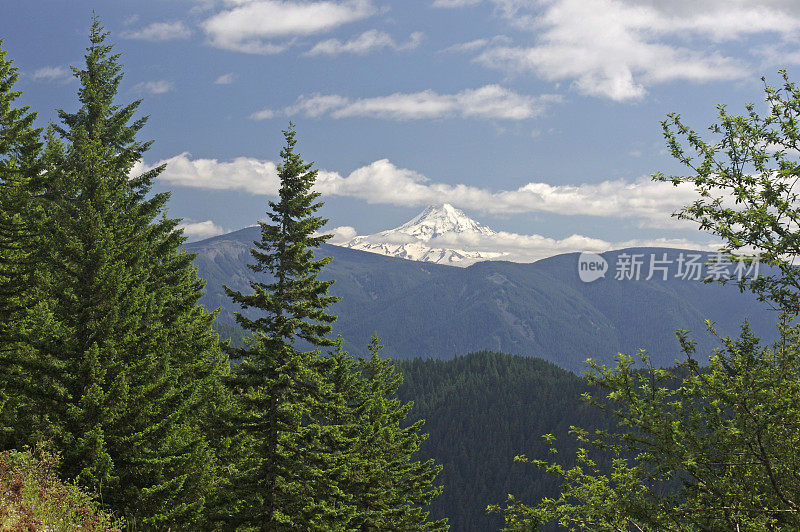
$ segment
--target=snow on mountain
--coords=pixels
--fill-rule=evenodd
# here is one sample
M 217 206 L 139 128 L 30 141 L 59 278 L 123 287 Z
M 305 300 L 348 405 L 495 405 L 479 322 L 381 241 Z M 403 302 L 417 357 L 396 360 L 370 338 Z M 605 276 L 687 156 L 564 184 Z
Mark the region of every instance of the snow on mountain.
M 336 245 L 385 255 L 440 264 L 464 267 L 483 260 L 496 259 L 504 254 L 499 252 L 469 251 L 458 248 L 458 241 L 476 241 L 497 235 L 495 231 L 470 218 L 462 211 L 448 204 L 427 206 L 418 216 L 396 228 L 369 235 L 356 236 L 352 239 Z
M 442 236 L 447 233 L 472 233 L 491 237 L 497 233 L 489 228 L 470 218 L 462 211 L 449 204 L 429 205 L 416 217 L 397 228 L 378 234 L 399 233 L 408 234 L 426 242 L 433 238 Z

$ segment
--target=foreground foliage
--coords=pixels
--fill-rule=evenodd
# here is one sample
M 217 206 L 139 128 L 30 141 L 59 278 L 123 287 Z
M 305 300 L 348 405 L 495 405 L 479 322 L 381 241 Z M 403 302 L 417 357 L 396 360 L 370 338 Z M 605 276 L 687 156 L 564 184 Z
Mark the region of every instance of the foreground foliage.
M 331 236 L 314 236 L 326 221 L 313 215 L 321 204 L 314 202 L 320 194 L 310 192 L 317 173 L 295 153 L 295 132 L 291 129 L 284 131 L 286 141 L 278 171 L 281 182 L 278 202 L 269 201 L 271 222 L 261 222 L 261 239 L 251 250 L 254 260 L 252 270 L 269 274 L 268 282 L 251 283 L 252 295 L 226 289 L 229 296 L 244 309 L 253 309 L 256 313 L 254 318 L 239 312 L 235 320 L 250 333 L 246 348 L 229 350 L 233 357 L 241 360 L 228 382 L 239 407 L 234 420 L 235 429 L 248 444 L 241 472 L 234 480 L 238 506 L 235 519 L 239 524 L 257 527 L 262 530 L 306 529 L 330 526 L 342 519 L 341 511 L 331 503 L 341 493 L 326 474 L 326 457 L 314 452 L 326 429 L 318 423 L 307 422 L 319 409 L 324 381 L 315 347 L 334 345 L 327 337 L 335 317 L 324 310 L 338 299 L 326 294 L 331 283 L 317 280 L 317 273 L 329 259 L 314 260 L 313 249 Z M 303 350 L 295 347 L 295 338 L 305 341 L 312 349 Z
M 722 338 L 722 347 L 712 356 L 709 368 L 702 368 L 695 358 L 693 344 L 681 333 L 681 342 L 687 358 L 673 370 L 649 368 L 643 371 L 633 369 L 634 357 L 619 355 L 616 368 L 595 366 L 589 382 L 603 389 L 622 432 L 572 430 L 584 447 L 577 452 L 578 465 L 568 468 L 554 462 L 516 458 L 563 479 L 561 496 L 544 499 L 533 508 L 511 497 L 506 508 L 506 520 L 509 530 L 529 530 L 554 521 L 572 530 L 795 530 L 800 528 L 800 455 L 795 444 L 800 438 L 800 332 L 796 327 L 783 330 L 784 342 L 764 348 L 745 326 L 738 339 Z M 609 469 L 599 467 L 589 450 L 592 446 L 611 452 L 615 459 Z
M 800 145 L 800 87 L 789 79 L 786 71 L 781 71 L 782 85 L 777 87 L 765 85 L 765 100 L 768 111 L 763 116 L 758 113 L 754 104 L 747 104 L 745 115 L 730 115 L 724 105 L 718 106 L 718 121 L 707 129 L 713 134 L 713 139 L 705 139 L 682 121 L 681 116 L 672 112 L 661 124 L 671 155 L 693 172 L 687 176 L 655 174 L 654 179 L 679 185 L 686 184 L 694 186 L 698 194 L 696 201 L 677 212 L 676 217 L 696 222 L 701 230 L 707 230 L 721 238 L 728 252 L 754 252 L 759 254 L 761 262 L 772 267 L 770 271 L 761 271 L 758 277 L 746 277 L 738 281 L 742 290 L 749 289 L 779 310 L 795 316 L 800 310 L 800 273 L 794 261 L 800 250 L 800 196 L 796 186 L 800 171 L 798 152 Z
M 762 117 L 748 104 L 746 116 L 730 116 L 723 105 L 719 107 L 719 122 L 709 128 L 717 140 L 707 142 L 672 113 L 662 124 L 672 154 L 695 173 L 689 176 L 654 175 L 655 179 L 696 186 L 699 198 L 677 214 L 722 238 L 729 252 L 756 252 L 769 268 L 756 278 L 739 281 L 741 290 L 750 289 L 779 312 L 780 341 L 764 347 L 745 324 L 738 338 L 721 338 L 721 347 L 711 354 L 709 368 L 702 368 L 686 331 L 677 331 L 685 358 L 675 371 L 652 368 L 645 354 L 639 356 L 647 369 L 634 371 L 634 357 L 619 355 L 615 368 L 593 365 L 589 380 L 606 391 L 603 398 L 620 422 L 616 433 L 573 430 L 583 447 L 577 451 L 578 466 L 569 468 L 552 461 L 517 457 L 563 480 L 561 496 L 544 499 L 532 507 L 510 496 L 506 507 L 490 506 L 490 511 L 504 511 L 509 530 L 530 530 L 551 522 L 576 530 L 797 530 L 800 526 L 800 374 L 800 333 L 795 321 L 800 307 L 800 276 L 794 262 L 800 249 L 798 193 L 793 190 L 800 173 L 797 157 L 800 113 L 800 89 L 783 73 L 782 88 L 765 87 L 769 112 Z M 593 460 L 592 447 L 614 454 L 612 468 L 602 468 Z
M 187 255 L 179 249 L 183 239 L 175 220 L 165 216 L 168 193 L 151 194 L 151 186 L 163 166 L 137 175 L 131 172 L 151 144 L 136 139 L 147 118 L 134 118 L 140 101 L 122 105 L 115 102 L 123 71 L 98 20 L 93 21 L 83 68 L 73 70 L 79 81 L 79 108 L 74 112 L 58 111 L 61 122 L 48 136 L 39 202 L 44 209 L 42 266 L 48 275 L 43 288 L 52 298 L 53 327 L 51 333 L 31 335 L 27 342 L 39 352 L 35 360 L 17 360 L 21 368 L 42 375 L 21 391 L 31 400 L 34 420 L 29 429 L 18 428 L 25 445 L 40 440 L 52 441 L 63 454 L 63 474 L 101 494 L 104 504 L 143 526 L 156 528 L 201 523 L 214 483 L 215 456 L 201 428 L 214 400 L 214 383 L 227 369 L 211 325 L 214 318 L 197 304 L 203 286 Z
M 62 482 L 56 475 L 58 456 L 41 448 L 33 452 L 3 451 L 0 455 L 0 529 L 10 531 L 49 530 L 79 530 L 93 532 L 118 532 L 125 527 L 125 522 L 102 511 L 100 503 L 76 485 Z

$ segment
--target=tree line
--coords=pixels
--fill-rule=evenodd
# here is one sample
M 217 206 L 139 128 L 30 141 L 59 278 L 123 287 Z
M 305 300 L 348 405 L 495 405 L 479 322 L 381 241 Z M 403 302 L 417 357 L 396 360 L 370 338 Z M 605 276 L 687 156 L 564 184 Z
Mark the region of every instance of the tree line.
M 35 127 L 36 113 L 16 103 L 22 92 L 14 89 L 19 73 L 0 45 L 0 447 L 18 450 L 40 444 L 59 456 L 58 473 L 91 491 L 103 507 L 123 519 L 130 530 L 447 530 L 447 519 L 429 520 L 427 506 L 442 489 L 434 482 L 441 466 L 414 458 L 423 439 L 422 421 L 404 425 L 410 405 L 394 398 L 402 378 L 391 363 L 380 356 L 380 340 L 375 336 L 364 357 L 351 356 L 331 334 L 336 317 L 325 311 L 338 298 L 328 293 L 332 283 L 316 279 L 328 259 L 315 260 L 313 250 L 330 237 L 317 235 L 327 221 L 315 215 L 321 204 L 312 189 L 317 172 L 297 154 L 294 127 L 287 128 L 278 172 L 281 184 L 278 200 L 269 203 L 260 241 L 254 242 L 252 269 L 263 274 L 263 282 L 251 283 L 252 293 L 226 292 L 243 309 L 256 309 L 258 317 L 237 316 L 238 324 L 250 333 L 243 346 L 222 345 L 212 327 L 216 315 L 198 304 L 204 285 L 185 250 L 178 220 L 166 216 L 169 193 L 153 193 L 152 186 L 164 165 L 135 176 L 132 171 L 152 144 L 137 138 L 148 117 L 136 116 L 140 102 L 119 103 L 117 94 L 124 71 L 98 18 L 93 19 L 84 64 L 72 70 L 79 82 L 77 111 L 58 110 L 59 122 L 44 129 Z

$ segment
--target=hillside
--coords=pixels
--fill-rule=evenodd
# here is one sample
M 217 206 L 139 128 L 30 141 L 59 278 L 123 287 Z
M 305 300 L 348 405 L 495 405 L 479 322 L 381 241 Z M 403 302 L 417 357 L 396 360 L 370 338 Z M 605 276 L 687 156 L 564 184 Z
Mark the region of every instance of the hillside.
M 673 331 L 679 328 L 695 331 L 701 353 L 715 345 L 704 329 L 703 320 L 712 319 L 722 334 L 736 334 L 742 321 L 748 317 L 756 333 L 772 337 L 774 314 L 748 294 L 741 294 L 736 287 L 677 279 L 642 281 L 615 281 L 612 273 L 592 283 L 582 283 L 577 274 L 577 254 L 560 255 L 529 264 L 492 261 L 459 268 L 395 258 L 324 244 L 319 254 L 334 258 L 319 277 L 336 280 L 331 292 L 344 298 L 332 308 L 339 317 L 334 330 L 342 334 L 351 350 L 363 347 L 376 330 L 386 346 L 384 354 L 399 359 L 422 357 L 449 359 L 456 355 L 478 350 L 493 350 L 543 358 L 569 370 L 582 371 L 589 356 L 608 363 L 616 352 L 633 352 L 645 347 L 658 365 L 671 365 L 679 354 Z M 202 302 L 209 308 L 222 307 L 219 322 L 232 324 L 234 309 L 222 290 L 222 283 L 243 291 L 254 274 L 246 265 L 251 260 L 248 249 L 259 234 L 259 228 L 253 227 L 186 245 L 187 250 L 198 254 L 195 262 L 208 287 Z M 639 248 L 603 253 L 611 269 L 621 253 L 661 253 L 680 254 L 681 250 Z
M 485 514 L 487 504 L 504 502 L 506 495 L 511 493 L 529 503 L 558 493 L 559 482 L 532 467 L 513 462 L 514 455 L 521 454 L 539 458 L 547 456 L 548 447 L 541 436 L 547 432 L 556 436 L 561 456 L 567 459 L 575 454 L 574 438 L 567 433 L 571 424 L 589 429 L 614 427 L 610 417 L 582 402 L 579 396 L 588 389 L 583 379 L 540 359 L 485 352 L 479 352 L 445 361 L 420 359 L 398 363 L 405 379 L 399 393 L 403 400 L 415 402 L 408 420 L 426 419 L 424 430 L 430 437 L 421 450 L 422 458 L 434 458 L 444 469 L 436 480 L 445 487 L 443 494 L 431 505 L 434 517 L 449 516 L 453 532 L 462 532 L 499 530 L 503 522 L 499 516 Z

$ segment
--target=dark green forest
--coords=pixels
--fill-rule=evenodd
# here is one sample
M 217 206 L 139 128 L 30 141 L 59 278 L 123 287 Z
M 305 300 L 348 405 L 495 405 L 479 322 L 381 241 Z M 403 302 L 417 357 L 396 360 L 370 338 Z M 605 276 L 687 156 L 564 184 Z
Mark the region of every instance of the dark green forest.
M 434 459 L 444 467 L 438 478 L 445 490 L 431 505 L 433 516 L 449 516 L 453 531 L 488 531 L 502 528 L 503 518 L 485 513 L 486 506 L 502 501 L 509 492 L 533 501 L 559 493 L 560 481 L 555 477 L 531 471 L 514 462 L 514 456 L 523 453 L 533 456 L 545 456 L 550 446 L 541 436 L 549 432 L 559 440 L 561 453 L 573 455 L 578 445 L 569 434 L 570 426 L 575 425 L 592 429 L 611 429 L 614 424 L 613 417 L 597 410 L 580 399 L 581 395 L 590 390 L 585 379 L 540 359 L 483 351 L 445 361 L 416 359 L 397 363 L 405 378 L 398 394 L 401 399 L 415 402 L 409 418 L 426 420 L 425 429 L 429 437 L 420 450 L 421 456 Z

